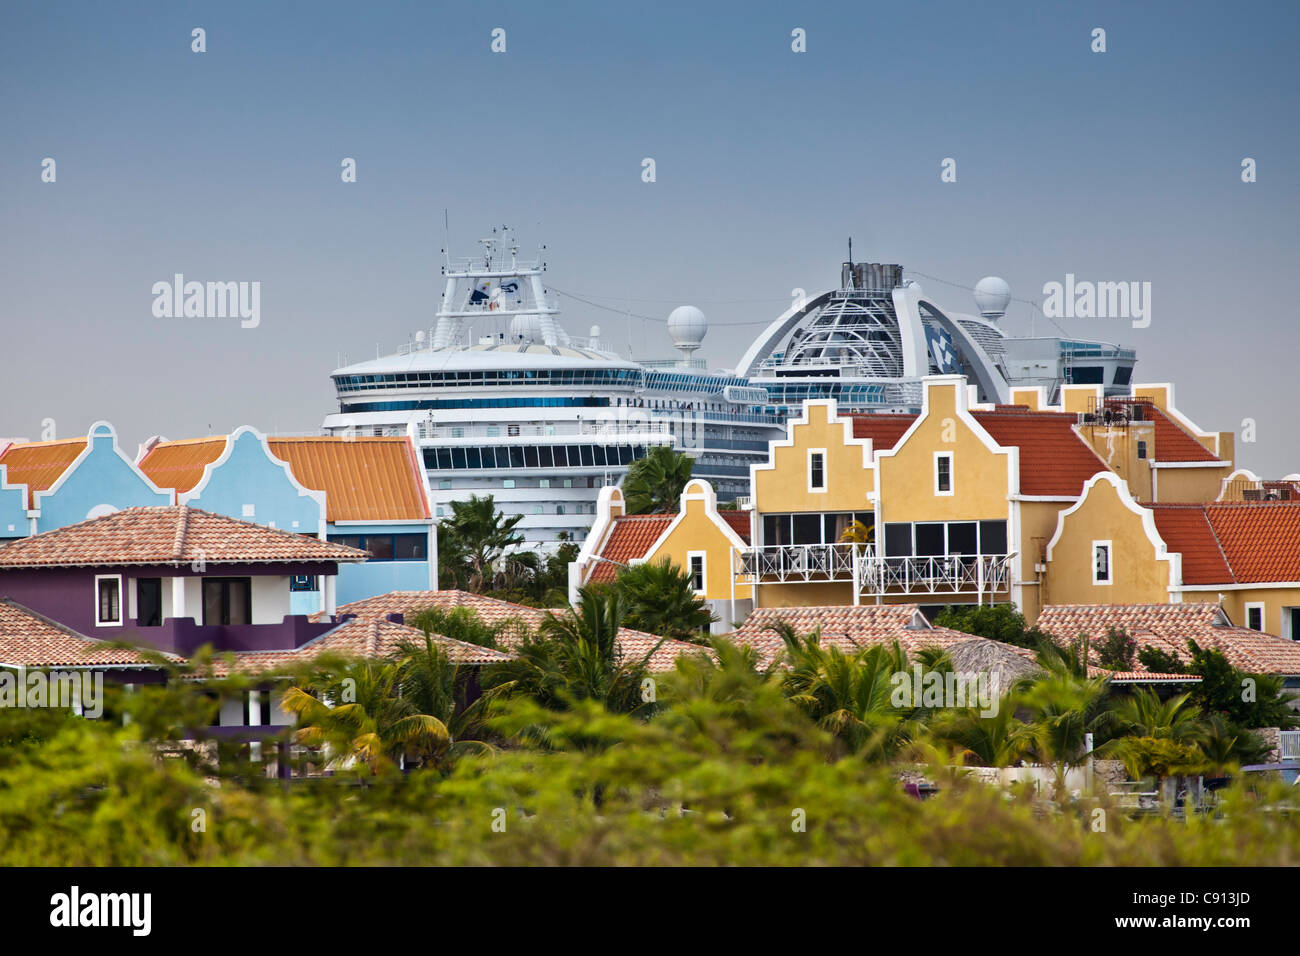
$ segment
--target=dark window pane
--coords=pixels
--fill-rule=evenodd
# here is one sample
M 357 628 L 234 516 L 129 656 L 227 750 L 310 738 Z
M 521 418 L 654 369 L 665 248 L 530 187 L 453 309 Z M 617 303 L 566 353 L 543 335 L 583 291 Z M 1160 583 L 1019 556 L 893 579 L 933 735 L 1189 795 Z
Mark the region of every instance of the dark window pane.
M 162 578 L 141 578 L 136 581 L 137 591 L 137 622 L 139 626 L 146 627 L 161 626 L 162 604 Z
M 955 522 L 948 525 L 948 554 L 973 555 L 977 553 L 977 526 L 975 522 Z
M 427 538 L 424 534 L 410 533 L 394 534 L 394 555 L 397 560 L 423 560 L 426 555 Z
M 941 555 L 945 553 L 944 530 L 944 523 L 917 523 L 915 531 L 916 543 L 916 552 L 918 556 L 928 556 Z
M 367 549 L 370 553 L 373 560 L 393 560 L 393 536 L 388 534 L 366 535 Z
M 903 557 L 912 555 L 912 527 L 910 523 L 886 523 L 885 528 L 885 552 L 887 557 Z
M 980 521 L 980 552 L 983 554 L 998 555 L 1007 553 L 1007 526 L 1005 521 Z
M 821 544 L 821 515 L 815 514 L 796 514 L 794 518 L 792 544 Z

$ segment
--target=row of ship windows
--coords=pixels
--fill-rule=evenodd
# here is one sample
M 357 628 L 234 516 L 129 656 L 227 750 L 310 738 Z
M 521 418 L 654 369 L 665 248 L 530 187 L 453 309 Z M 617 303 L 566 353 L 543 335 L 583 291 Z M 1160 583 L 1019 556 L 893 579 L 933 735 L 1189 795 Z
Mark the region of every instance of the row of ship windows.
M 468 399 L 436 399 L 378 402 L 361 402 L 341 403 L 340 408 L 341 413 L 356 413 L 386 411 L 485 409 L 513 408 L 610 407 L 610 399 L 600 397 L 565 397 L 561 398 Z
M 558 516 L 571 515 L 596 514 L 596 505 L 580 502 L 564 504 L 556 504 L 548 511 L 546 505 L 538 504 L 532 506 L 532 514 L 537 515 L 552 513 Z M 437 516 L 442 517 L 446 516 L 449 511 L 440 505 L 436 510 Z
M 459 448 L 427 448 L 423 451 L 426 468 L 440 470 L 515 468 L 555 468 L 625 466 L 646 455 L 646 446 L 585 444 L 581 445 L 543 445 L 490 446 Z
M 334 377 L 338 392 L 349 392 L 398 387 L 460 386 L 464 387 L 525 386 L 626 386 L 638 388 L 644 387 L 644 374 L 639 370 L 621 369 L 523 370 L 502 369 L 483 371 L 446 371 L 359 375 L 342 375 Z

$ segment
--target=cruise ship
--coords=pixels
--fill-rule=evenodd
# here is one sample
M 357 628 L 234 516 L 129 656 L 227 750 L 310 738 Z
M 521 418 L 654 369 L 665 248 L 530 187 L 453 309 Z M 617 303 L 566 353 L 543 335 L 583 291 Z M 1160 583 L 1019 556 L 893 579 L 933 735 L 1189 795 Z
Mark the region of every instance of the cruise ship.
M 483 254 L 471 259 L 444 261 L 445 288 L 433 328 L 417 332 L 393 354 L 346 366 L 332 372 L 340 410 L 324 419 L 324 431 L 333 434 L 413 434 L 422 453 L 437 515 L 450 515 L 450 501 L 491 494 L 502 512 L 523 517 L 517 526 L 530 548 L 547 548 L 564 539 L 582 539 L 593 520 L 600 487 L 622 481 L 630 465 L 655 445 L 667 444 L 694 457 L 693 475 L 708 479 L 724 502 L 748 493 L 750 464 L 766 460 L 770 440 L 784 435 L 784 414 L 764 409 L 768 394 L 730 372 L 712 371 L 695 354 L 708 331 L 704 314 L 689 305 L 674 310 L 667 325 L 678 355 L 661 361 L 632 362 L 602 342 L 597 325 L 584 337 L 570 335 L 560 322 L 554 294 L 545 287 L 543 258 L 522 260 L 510 230 L 500 229 L 481 241 Z
M 991 276 L 978 281 L 973 293 L 979 315 L 945 310 L 932 301 L 918 281 L 906 278 L 901 264 L 843 262 L 840 287 L 798 302 L 774 321 L 754 340 L 739 362 L 736 373 L 768 392 L 767 410 L 784 415 L 798 409 L 804 398 L 834 398 L 845 411 L 917 411 L 923 375 L 962 373 L 977 387 L 981 402 L 1006 403 L 1011 386 L 1044 386 L 1049 403 L 1056 401 L 1062 384 L 1101 384 L 1106 395 L 1127 394 L 1136 360 L 1136 351 L 1108 343 L 1057 337 L 1008 337 L 998 325 L 1011 301 L 1011 290 L 1004 280 Z
M 339 407 L 322 425 L 331 434 L 413 435 L 423 457 L 437 515 L 447 516 L 451 502 L 490 493 L 503 513 L 517 516 L 528 548 L 548 549 L 564 539 L 581 539 L 592 523 L 600 487 L 621 482 L 631 464 L 655 445 L 669 445 L 694 457 L 693 475 L 709 480 L 723 502 L 749 494 L 750 465 L 767 461 L 769 441 L 784 436 L 784 424 L 806 398 L 833 398 L 848 411 L 919 411 L 922 378 L 927 374 L 964 373 L 980 392 L 980 401 L 1006 402 L 1012 385 L 1042 385 L 1053 402 L 1062 383 L 1103 383 L 1106 393 L 1126 393 L 1136 359 L 1134 351 L 1106 343 L 1047 337 L 1008 337 L 998 325 L 1012 298 L 1006 282 L 993 276 L 974 287 L 977 315 L 943 310 L 896 264 L 843 262 L 840 286 L 798 302 L 767 326 L 746 351 L 735 370 L 711 370 L 696 355 L 709 328 L 701 310 L 683 305 L 669 315 L 666 326 L 677 356 L 655 361 L 633 361 L 602 342 L 597 325 L 581 338 L 564 329 L 542 256 L 522 261 L 511 231 L 502 227 L 483 240 L 481 256 L 455 261 L 444 252 L 442 299 L 432 328 L 418 331 L 391 355 L 337 368 L 332 374 Z

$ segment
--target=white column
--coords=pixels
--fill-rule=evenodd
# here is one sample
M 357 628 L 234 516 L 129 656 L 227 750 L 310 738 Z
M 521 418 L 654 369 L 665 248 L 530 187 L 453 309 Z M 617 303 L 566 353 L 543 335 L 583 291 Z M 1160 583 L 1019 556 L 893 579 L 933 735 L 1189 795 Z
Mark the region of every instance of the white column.
M 323 575 L 323 586 L 324 606 L 323 613 L 328 616 L 333 616 L 336 612 L 336 587 L 337 575 Z
M 171 579 L 172 589 L 172 616 L 177 619 L 187 617 L 185 595 L 185 586 L 186 578 L 182 576 L 176 576 Z

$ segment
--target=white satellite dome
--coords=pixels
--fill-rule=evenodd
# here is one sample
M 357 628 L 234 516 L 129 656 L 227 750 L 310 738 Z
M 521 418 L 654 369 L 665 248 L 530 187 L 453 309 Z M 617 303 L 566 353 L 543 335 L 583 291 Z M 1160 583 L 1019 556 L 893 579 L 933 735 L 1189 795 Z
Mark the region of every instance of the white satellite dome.
M 518 314 L 512 318 L 510 325 L 510 340 L 517 342 L 522 338 L 528 340 L 540 342 L 543 338 L 541 326 L 541 316 L 534 314 Z
M 974 298 L 981 315 L 988 319 L 995 319 L 1004 315 L 1011 300 L 1011 290 L 1007 282 L 999 277 L 989 276 L 979 280 L 974 289 Z
M 680 349 L 694 349 L 699 347 L 708 330 L 707 320 L 703 312 L 694 306 L 679 306 L 671 312 L 667 321 L 668 331 L 676 347 Z

